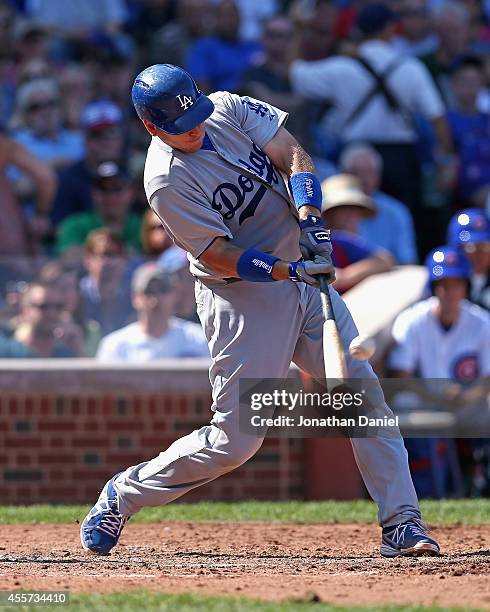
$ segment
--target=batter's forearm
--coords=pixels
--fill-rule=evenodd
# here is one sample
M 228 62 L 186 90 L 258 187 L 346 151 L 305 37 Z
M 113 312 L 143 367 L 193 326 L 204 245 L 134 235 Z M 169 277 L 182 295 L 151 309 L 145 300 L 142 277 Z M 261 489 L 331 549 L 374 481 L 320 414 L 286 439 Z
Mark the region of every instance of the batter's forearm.
M 246 250 L 236 246 L 232 242 L 221 237 L 219 237 L 200 255 L 199 260 L 216 273 L 225 278 L 240 278 L 237 268 L 240 257 L 244 254 Z M 277 260 L 273 266 L 271 275 L 273 280 L 285 280 L 289 278 L 289 262 L 281 260 Z

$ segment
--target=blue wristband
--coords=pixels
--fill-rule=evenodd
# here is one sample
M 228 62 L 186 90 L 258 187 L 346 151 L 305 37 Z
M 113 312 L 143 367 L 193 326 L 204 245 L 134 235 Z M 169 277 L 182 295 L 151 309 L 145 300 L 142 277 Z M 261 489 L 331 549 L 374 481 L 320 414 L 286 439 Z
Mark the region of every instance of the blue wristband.
M 295 205 L 298 210 L 305 205 L 313 206 L 321 210 L 322 198 L 322 194 L 320 182 L 316 176 L 309 172 L 300 172 L 291 176 L 290 181 L 291 191 Z
M 270 282 L 276 280 L 272 278 L 272 269 L 275 262 L 279 260 L 279 258 L 255 249 L 248 249 L 243 252 L 238 261 L 237 266 L 237 270 L 239 277 L 243 280 L 258 282 Z

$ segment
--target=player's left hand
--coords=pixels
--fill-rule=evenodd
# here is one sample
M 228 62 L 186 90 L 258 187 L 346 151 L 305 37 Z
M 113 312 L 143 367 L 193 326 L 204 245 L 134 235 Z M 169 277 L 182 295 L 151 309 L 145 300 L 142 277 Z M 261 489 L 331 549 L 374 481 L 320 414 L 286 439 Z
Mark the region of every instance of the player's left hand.
M 319 287 L 320 285 L 318 275 L 322 275 L 326 277 L 329 284 L 335 280 L 335 271 L 330 259 L 325 258 L 317 255 L 313 260 L 295 262 L 291 262 L 289 267 L 290 279 L 297 282 L 304 282 L 315 287 Z
M 306 219 L 300 222 L 301 233 L 299 242 L 300 250 L 304 260 L 313 260 L 317 255 L 325 258 L 331 260 L 332 247 L 330 239 L 330 232 L 324 227 L 323 222 L 320 216 L 309 215 Z

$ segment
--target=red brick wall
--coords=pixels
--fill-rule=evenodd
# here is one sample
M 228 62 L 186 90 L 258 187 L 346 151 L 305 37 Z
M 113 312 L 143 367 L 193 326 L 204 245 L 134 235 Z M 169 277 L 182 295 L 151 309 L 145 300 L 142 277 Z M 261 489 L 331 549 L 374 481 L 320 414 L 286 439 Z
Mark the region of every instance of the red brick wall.
M 71 383 L 60 371 L 56 386 L 38 375 L 32 387 L 21 373 L 3 382 L 0 377 L 0 503 L 9 504 L 93 502 L 99 489 L 111 475 L 124 468 L 155 456 L 175 439 L 209 422 L 211 417 L 209 391 L 191 392 L 184 394 L 176 391 L 143 393 L 125 390 L 124 378 L 118 386 L 109 381 L 105 388 L 118 391 L 101 390 L 101 383 L 83 387 L 79 393 L 70 392 Z M 267 439 L 259 453 L 242 467 L 229 474 L 193 491 L 185 497 L 186 501 L 198 500 L 283 499 L 303 497 L 304 493 L 304 444 L 302 440 Z M 52 390 L 59 387 L 60 393 L 53 394 Z M 142 382 L 140 389 L 147 389 Z

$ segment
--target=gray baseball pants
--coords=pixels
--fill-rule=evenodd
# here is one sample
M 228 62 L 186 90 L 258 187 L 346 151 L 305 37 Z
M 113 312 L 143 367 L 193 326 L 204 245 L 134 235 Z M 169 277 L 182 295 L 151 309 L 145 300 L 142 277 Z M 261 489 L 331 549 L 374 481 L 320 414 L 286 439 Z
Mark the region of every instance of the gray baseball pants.
M 285 378 L 292 361 L 315 378 L 324 378 L 322 329 L 323 317 L 319 291 L 311 286 L 284 281 L 269 283 L 240 282 L 211 289 L 196 281 L 196 300 L 198 313 L 208 341 L 212 359 L 210 378 L 212 386 L 214 416 L 209 424 L 179 439 L 153 459 L 128 468 L 114 481 L 120 500 L 120 512 L 131 515 L 146 506 L 157 506 L 169 503 L 194 488 L 204 484 L 238 467 L 255 454 L 262 444 L 263 438 L 240 432 L 238 413 L 239 393 L 238 386 L 239 378 Z M 351 439 L 355 459 L 369 493 L 378 506 L 378 521 L 383 526 L 392 526 L 413 517 L 420 518 L 418 503 L 408 466 L 407 454 L 401 436 L 391 428 L 389 434 L 381 430 L 376 437 Z M 354 321 L 340 296 L 331 288 L 332 301 L 343 344 L 346 348 L 358 334 Z M 349 376 L 353 378 L 377 379 L 369 363 L 352 358 L 347 351 L 346 356 Z M 385 402 L 379 384 L 374 382 L 369 399 L 382 414 L 393 416 Z

